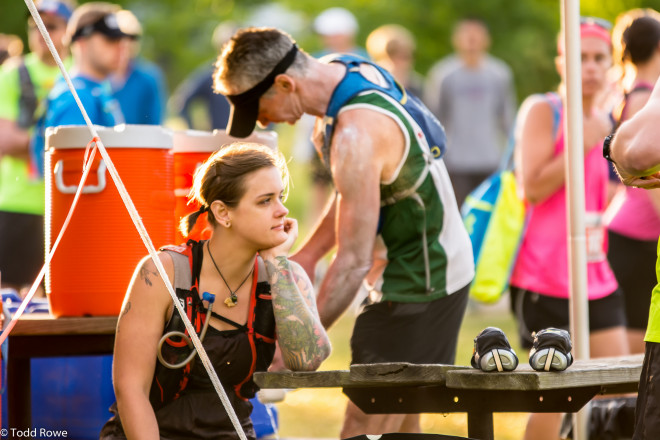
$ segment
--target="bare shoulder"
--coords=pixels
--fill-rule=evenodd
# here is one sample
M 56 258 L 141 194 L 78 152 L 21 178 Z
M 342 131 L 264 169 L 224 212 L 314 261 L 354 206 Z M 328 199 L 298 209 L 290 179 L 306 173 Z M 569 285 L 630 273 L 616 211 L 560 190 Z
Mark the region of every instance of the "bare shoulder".
M 400 161 L 405 151 L 405 138 L 402 126 L 390 115 L 372 108 L 352 108 L 339 113 L 331 148 L 331 159 L 333 170 L 333 177 L 336 173 L 349 172 L 361 172 L 369 168 L 378 174 L 381 180 L 387 180 Z
M 146 255 L 139 263 L 136 270 L 136 275 L 147 287 L 153 287 L 156 280 L 160 279 L 161 277 L 156 265 L 150 255 Z M 174 273 L 174 267 L 172 257 L 166 252 L 158 252 L 158 257 L 166 272 L 171 283 L 173 281 Z
M 542 95 L 531 95 L 522 103 L 517 117 L 516 126 L 517 137 L 519 138 L 522 133 L 531 133 L 536 137 L 540 136 L 554 138 L 552 134 L 554 129 L 554 109 L 548 99 Z
M 539 94 L 535 94 L 526 98 L 521 105 L 520 110 L 520 114 L 526 118 L 530 118 L 552 121 L 553 110 L 552 105 L 548 99 L 544 96 Z
M 627 119 L 631 117 L 644 107 L 649 100 L 651 96 L 651 91 L 642 90 L 632 93 L 628 96 L 628 100 L 626 105 L 625 116 Z

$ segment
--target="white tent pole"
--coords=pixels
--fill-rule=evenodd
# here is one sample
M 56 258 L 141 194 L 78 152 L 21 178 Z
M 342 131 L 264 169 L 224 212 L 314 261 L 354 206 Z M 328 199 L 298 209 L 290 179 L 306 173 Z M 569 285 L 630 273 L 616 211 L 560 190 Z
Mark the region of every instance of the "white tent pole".
M 574 345 L 574 352 L 576 359 L 589 359 L 589 331 L 587 285 L 587 265 L 585 219 L 583 123 L 580 24 L 580 0 L 562 0 L 562 20 L 564 44 L 566 93 L 565 131 L 566 135 L 565 157 L 566 165 L 566 184 L 568 223 L 569 267 L 569 293 L 570 327 Z M 587 439 L 588 407 L 580 412 L 574 417 L 574 440 Z

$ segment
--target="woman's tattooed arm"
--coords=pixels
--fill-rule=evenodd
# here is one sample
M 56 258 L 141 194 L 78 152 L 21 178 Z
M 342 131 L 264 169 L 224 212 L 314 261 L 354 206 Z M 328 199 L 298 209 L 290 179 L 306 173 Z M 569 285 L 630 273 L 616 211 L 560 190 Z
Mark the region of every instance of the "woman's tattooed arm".
M 291 262 L 283 256 L 264 259 L 273 297 L 273 307 L 276 321 L 278 340 L 284 361 L 288 368 L 295 370 L 315 370 L 329 356 L 331 349 L 328 337 L 320 321 L 317 310 L 315 297 L 312 284 L 304 270 L 296 262 Z

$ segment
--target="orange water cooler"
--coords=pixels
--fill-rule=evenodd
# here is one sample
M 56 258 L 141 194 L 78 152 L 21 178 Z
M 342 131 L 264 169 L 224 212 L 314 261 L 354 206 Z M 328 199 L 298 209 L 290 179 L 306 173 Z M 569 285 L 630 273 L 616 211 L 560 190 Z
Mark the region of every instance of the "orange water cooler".
M 176 244 L 182 243 L 189 239 L 201 240 L 209 238 L 210 232 L 205 213 L 197 219 L 194 227 L 188 237 L 184 237 L 177 227 L 182 217 L 199 209 L 199 205 L 195 203 L 188 204 L 188 195 L 192 186 L 194 172 L 211 154 L 234 142 L 249 142 L 262 144 L 277 149 L 277 134 L 273 131 L 256 131 L 247 138 L 240 139 L 230 136 L 223 130 L 215 130 L 211 132 L 192 130 L 174 131 L 173 140 L 174 166 L 174 181 L 176 204 L 175 212 L 176 230 Z
M 126 291 L 137 263 L 148 253 L 134 225 L 98 150 L 87 181 L 67 229 L 47 269 L 45 281 L 51 313 L 55 316 L 97 316 L 118 315 Z M 174 191 L 172 143 L 172 132 L 159 126 L 143 125 L 122 125 L 114 127 L 97 127 L 99 135 L 138 212 L 155 247 L 173 243 L 174 235 Z M 46 133 L 46 197 L 45 238 L 47 253 L 50 252 L 68 213 L 81 177 L 85 148 L 91 137 L 87 126 L 61 126 L 48 129 Z

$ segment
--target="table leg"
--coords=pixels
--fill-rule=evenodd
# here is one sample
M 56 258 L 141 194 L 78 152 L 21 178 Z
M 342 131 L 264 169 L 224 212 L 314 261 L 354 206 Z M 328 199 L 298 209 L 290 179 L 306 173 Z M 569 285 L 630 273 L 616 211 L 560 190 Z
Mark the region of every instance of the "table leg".
M 8 428 L 25 429 L 31 428 L 31 388 L 30 383 L 31 379 L 30 362 L 30 358 L 17 357 L 10 354 L 7 361 L 7 380 Z M 9 350 L 11 354 L 11 348 Z
M 468 437 L 471 438 L 481 440 L 494 440 L 493 413 L 488 411 L 470 411 L 467 413 L 468 423 Z

